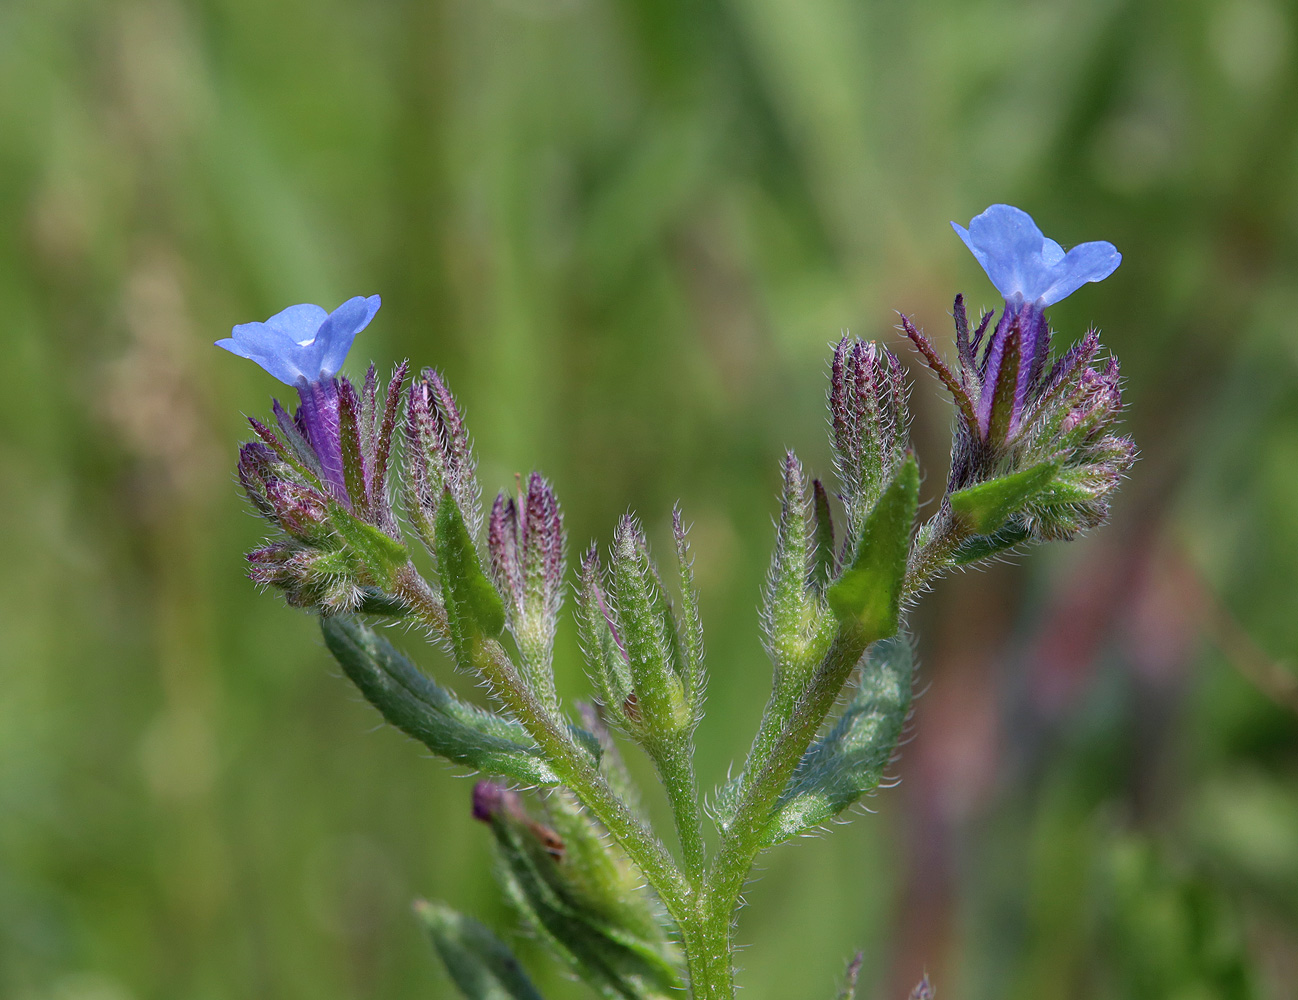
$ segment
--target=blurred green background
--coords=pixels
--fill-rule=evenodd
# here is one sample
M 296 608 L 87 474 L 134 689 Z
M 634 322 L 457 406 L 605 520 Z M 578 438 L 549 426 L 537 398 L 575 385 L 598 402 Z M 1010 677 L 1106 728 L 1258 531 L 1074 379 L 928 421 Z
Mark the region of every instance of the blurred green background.
M 632 506 L 661 538 L 677 497 L 693 524 L 712 677 L 699 754 L 708 787 L 745 751 L 770 679 L 755 627 L 783 447 L 828 474 L 823 407 L 828 344 L 847 328 L 911 356 L 892 329 L 900 309 L 947 343 L 953 293 L 997 307 L 995 292 L 949 228 L 997 200 L 1021 205 L 1064 244 L 1108 238 L 1126 255 L 1119 272 L 1051 310 L 1066 341 L 1094 322 L 1123 362 L 1130 429 L 1143 451 L 1109 527 L 1090 538 L 939 583 L 915 617 L 925 672 L 899 785 L 869 800 L 878 814 L 771 854 L 738 925 L 745 998 L 830 998 L 849 954 L 864 948 L 863 996 L 900 999 L 927 969 L 943 998 L 1298 997 L 1298 426 L 1298 10 L 1283 0 L 385 0 L 4 0 L 0 19 L 0 995 L 22 999 L 449 997 L 451 988 L 408 912 L 411 897 L 429 895 L 508 927 L 489 875 L 488 831 L 468 819 L 469 783 L 386 728 L 331 665 L 312 621 L 251 587 L 241 557 L 262 535 L 231 479 L 243 419 L 284 387 L 210 342 L 289 304 L 380 292 L 385 304 L 348 366 L 410 358 L 443 368 L 468 411 L 489 493 L 536 466 L 556 482 L 576 554 Z M 915 371 L 915 435 L 932 497 L 945 477 L 949 411 L 931 377 Z M 550 997 L 586 995 L 524 942 L 521 950 Z M 569 702 L 588 692 L 570 634 L 558 669 Z M 445 659 L 419 652 L 426 668 L 448 678 Z

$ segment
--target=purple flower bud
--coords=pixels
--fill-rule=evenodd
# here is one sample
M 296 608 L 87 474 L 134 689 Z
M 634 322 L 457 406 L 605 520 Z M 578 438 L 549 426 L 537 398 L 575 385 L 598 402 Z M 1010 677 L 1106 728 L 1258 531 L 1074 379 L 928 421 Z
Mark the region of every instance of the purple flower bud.
M 551 662 L 562 595 L 564 568 L 564 537 L 562 519 L 554 492 L 544 478 L 534 471 L 529 477 L 526 493 L 519 496 L 517 502 L 501 493 L 495 500 L 488 522 L 487 541 L 492 571 L 498 589 L 507 597 L 508 623 L 522 656 L 524 672 L 531 687 L 547 704 L 557 705 Z
M 425 522 L 424 534 L 433 519 L 444 489 L 449 490 L 459 506 L 471 533 L 475 534 L 480 524 L 479 495 L 470 443 L 460 410 L 440 374 L 431 369 L 424 369 L 420 378 L 411 384 L 407 410 L 406 432 L 409 449 L 408 485 L 412 516 Z
M 906 391 L 902 368 L 895 356 L 878 344 L 862 342 L 844 336 L 836 347 L 831 369 L 830 406 L 835 456 L 851 533 L 857 531 L 905 455 L 907 422 Z
M 529 593 L 543 616 L 552 621 L 557 616 L 561 602 L 564 571 L 564 536 L 562 516 L 557 499 L 550 485 L 539 473 L 534 472 L 529 476 L 522 539 L 522 563 Z
M 326 498 L 310 487 L 284 480 L 272 480 L 267 485 L 266 492 L 273 509 L 273 518 L 290 536 L 306 541 L 315 541 L 328 534 L 330 517 Z
M 487 543 L 492 573 L 498 588 L 511 598 L 511 603 L 515 609 L 521 606 L 525 587 L 519 550 L 519 530 L 517 504 L 502 491 L 495 500 L 488 520 Z
M 472 815 L 474 819 L 489 823 L 493 817 L 504 812 L 517 812 L 521 807 L 517 800 L 517 795 L 501 782 L 492 780 L 481 780 L 474 784 L 472 795 Z

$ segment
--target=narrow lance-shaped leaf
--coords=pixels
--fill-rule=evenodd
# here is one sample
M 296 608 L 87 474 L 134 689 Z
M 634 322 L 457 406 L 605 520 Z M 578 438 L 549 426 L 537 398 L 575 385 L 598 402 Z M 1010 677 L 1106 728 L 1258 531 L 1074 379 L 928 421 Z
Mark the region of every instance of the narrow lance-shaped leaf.
M 899 625 L 901 593 L 905 575 L 911 532 L 917 507 L 919 478 L 917 463 L 912 454 L 904 462 L 865 522 L 855 559 L 827 593 L 828 602 L 841 623 L 857 627 L 868 640 L 884 638 L 895 633 Z
M 544 760 L 521 725 L 463 702 L 426 675 L 376 632 L 352 616 L 340 615 L 320 619 L 326 644 L 347 675 L 388 722 L 425 745 L 437 755 L 477 771 L 500 775 L 528 784 L 555 784 L 559 780 Z
M 692 561 L 688 543 L 688 532 L 684 526 L 681 509 L 678 503 L 673 510 L 673 532 L 675 541 L 679 584 L 682 597 L 682 637 L 685 661 L 683 675 L 687 699 L 697 714 L 701 709 L 702 695 L 705 682 L 704 665 L 704 642 L 698 595 L 694 585 Z
M 511 950 L 484 925 L 442 904 L 419 901 L 415 905 L 415 913 L 427 931 L 452 980 L 466 1000 L 543 1000 Z
M 832 820 L 879 784 L 900 738 L 912 699 L 913 651 L 907 636 L 900 635 L 875 643 L 867 655 L 858 686 L 850 703 L 829 733 L 809 748 L 776 806 L 762 838 L 765 846 L 773 846 Z
M 396 574 L 409 562 L 409 555 L 405 546 L 378 528 L 352 515 L 340 502 L 331 499 L 329 503 L 330 523 L 360 567 L 367 571 L 373 581 L 386 589 L 392 587 Z
M 444 491 L 436 522 L 434 548 L 457 661 L 463 669 L 473 670 L 473 647 L 482 638 L 494 638 L 500 634 L 505 624 L 504 604 L 495 588 L 483 572 L 476 550 L 456 500 L 448 489 Z
M 1044 462 L 1021 471 L 992 479 L 952 493 L 949 497 L 952 512 L 960 523 L 977 535 L 989 535 L 998 531 L 1012 515 L 1023 508 L 1054 479 L 1059 470 L 1058 462 Z
M 474 815 L 490 825 L 498 848 L 500 878 L 506 894 L 519 913 L 555 954 L 606 1000 L 645 1000 L 672 995 L 680 985 L 664 936 L 628 868 L 610 867 L 610 851 L 616 850 L 590 824 L 571 799 L 552 804 L 544 823 L 531 818 L 517 795 L 493 782 L 479 782 L 474 792 Z
M 999 530 L 989 535 L 976 535 L 962 543 L 957 549 L 952 558 L 953 563 L 960 566 L 969 565 L 1008 551 L 1029 540 L 1031 536 L 1027 527 L 1020 521 L 1009 521 Z

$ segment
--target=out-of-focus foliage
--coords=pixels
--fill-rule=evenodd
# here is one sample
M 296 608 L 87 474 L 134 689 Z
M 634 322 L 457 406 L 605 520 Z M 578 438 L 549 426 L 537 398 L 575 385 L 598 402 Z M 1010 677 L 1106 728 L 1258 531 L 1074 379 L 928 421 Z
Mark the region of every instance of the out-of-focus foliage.
M 714 786 L 745 748 L 770 684 L 756 623 L 784 447 L 796 445 L 817 475 L 830 471 L 822 424 L 827 346 L 842 330 L 886 338 L 899 308 L 941 338 L 954 292 L 997 306 L 996 294 L 948 227 L 998 200 L 1020 205 L 1067 243 L 1107 238 L 1125 254 L 1118 273 L 1050 310 L 1063 342 L 1095 322 L 1123 363 L 1132 432 L 1143 451 L 1109 529 L 1048 557 L 940 583 L 915 622 L 923 681 L 898 788 L 870 800 L 885 813 L 773 858 L 740 923 L 745 997 L 831 996 L 846 957 L 865 947 L 858 996 L 904 997 L 926 968 L 943 996 L 1247 997 L 1291 995 L 1298 955 L 1298 624 L 1298 387 L 1298 15 L 1281 0 L 888 3 L 875 0 L 398 0 L 388 4 L 163 0 L 12 0 L 0 6 L 0 470 L 0 995 L 35 998 L 436 996 L 450 991 L 407 904 L 425 895 L 508 926 L 488 870 L 488 836 L 468 819 L 469 787 L 385 728 L 336 674 L 311 619 L 253 591 L 240 556 L 260 537 L 230 480 L 244 412 L 264 412 L 274 381 L 210 346 L 232 326 L 295 304 L 381 292 L 385 306 L 352 355 L 443 367 L 470 413 L 488 491 L 537 465 L 555 483 L 573 539 L 607 542 L 629 503 L 667 553 L 672 501 L 683 499 L 708 633 L 709 717 L 699 732 L 701 783 Z M 948 409 L 922 370 L 912 400 L 928 498 L 941 490 Z M 561 698 L 586 691 L 570 627 L 555 658 Z M 522 943 L 519 949 L 547 997 L 581 991 Z M 457 681 L 446 659 L 424 664 L 446 685 Z

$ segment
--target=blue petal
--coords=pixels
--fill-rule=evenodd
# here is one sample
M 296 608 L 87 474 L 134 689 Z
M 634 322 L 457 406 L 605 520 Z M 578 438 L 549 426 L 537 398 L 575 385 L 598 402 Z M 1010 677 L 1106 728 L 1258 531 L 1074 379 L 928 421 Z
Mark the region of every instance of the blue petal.
M 293 342 L 302 345 L 309 344 L 315 339 L 317 332 L 326 319 L 328 314 L 324 309 L 317 305 L 305 303 L 288 307 L 267 320 L 265 325 L 288 336 Z
M 319 328 L 314 346 L 319 350 L 319 370 L 321 376 L 333 376 L 342 366 L 355 338 L 371 321 L 381 305 L 380 295 L 373 295 L 368 297 L 354 297 L 341 305 L 330 315 Z
M 1088 281 L 1099 281 L 1111 274 L 1122 258 L 1110 243 L 1082 244 L 1066 254 L 1058 243 L 1045 237 L 1028 214 L 1012 206 L 996 203 L 974 218 L 967 230 L 953 222 L 952 226 L 974 255 L 1002 295 L 1008 300 L 1020 295 L 1027 301 L 1041 300 L 1045 306 L 1059 301 Z
M 1040 296 L 1046 306 L 1056 303 L 1071 294 L 1087 282 L 1098 282 L 1109 276 L 1121 264 L 1121 255 L 1113 244 L 1103 241 L 1079 244 L 1067 253 L 1060 264 L 1054 268 L 1053 281 L 1049 287 L 1043 290 Z
M 995 286 L 1007 299 L 1020 292 L 1029 302 L 1039 296 L 1038 286 L 1048 285 L 1042 262 L 1044 236 L 1028 214 L 1012 206 L 999 204 L 990 207 L 971 221 L 969 230 L 971 243 L 981 250 L 985 260 L 980 260 Z
M 216 345 L 238 356 L 252 360 L 278 380 L 292 386 L 305 375 L 295 363 L 294 355 L 284 350 L 279 335 L 273 331 L 267 331 L 263 334 L 249 328 L 259 327 L 265 330 L 264 324 L 254 323 L 237 326 L 234 331 L 241 336 L 216 341 Z

